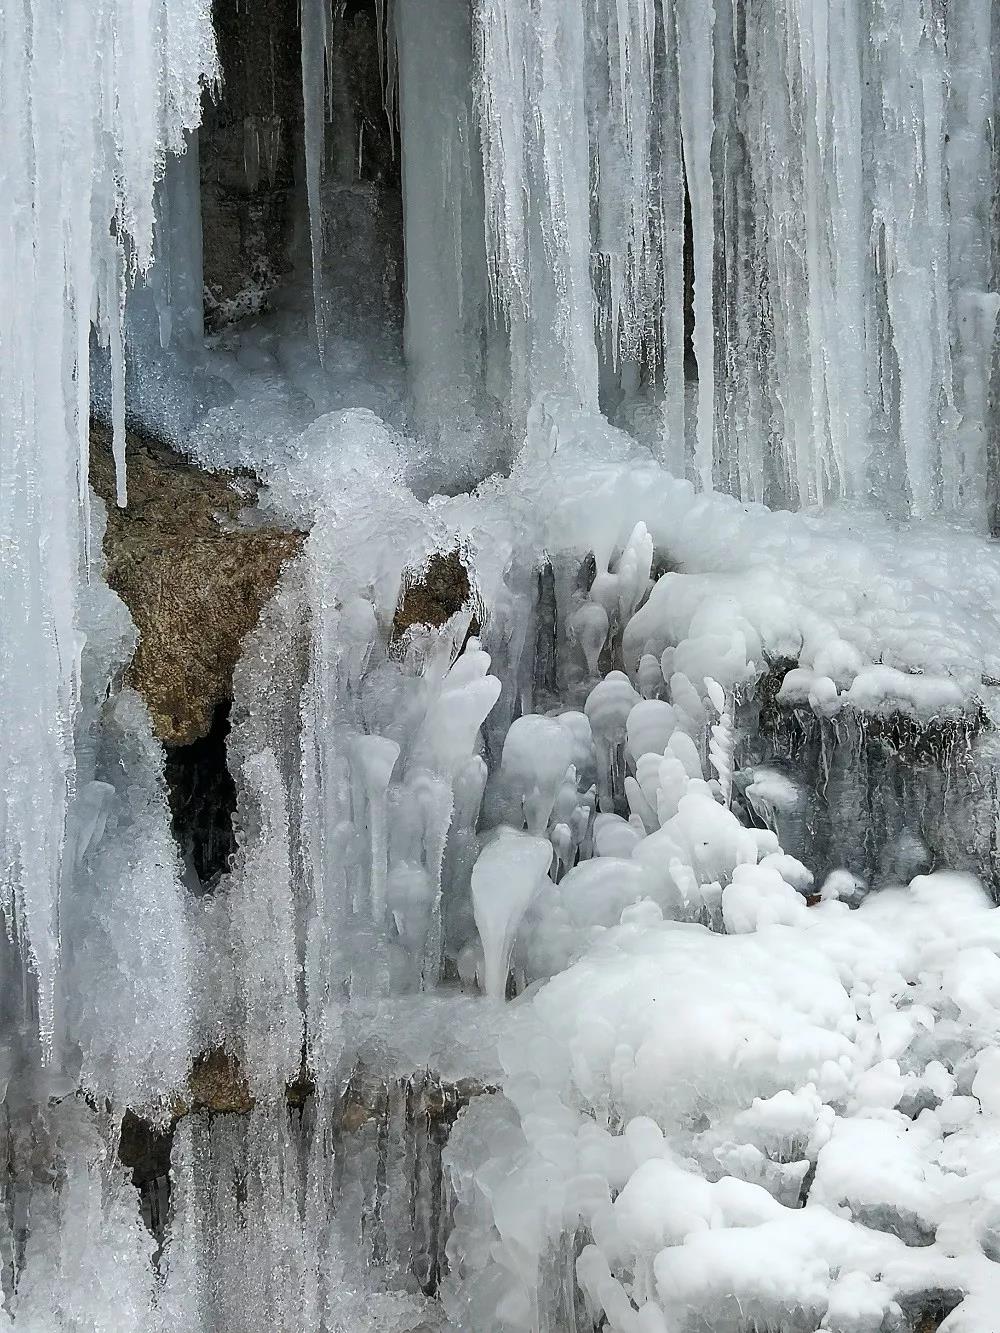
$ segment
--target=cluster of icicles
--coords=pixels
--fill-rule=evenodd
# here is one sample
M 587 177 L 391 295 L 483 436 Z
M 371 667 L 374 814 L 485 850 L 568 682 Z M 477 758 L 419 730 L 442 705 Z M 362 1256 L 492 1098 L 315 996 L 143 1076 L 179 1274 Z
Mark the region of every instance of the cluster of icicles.
M 408 286 L 407 347 L 418 404 L 436 398 L 441 419 L 461 411 L 462 396 L 493 395 L 518 431 L 539 393 L 566 392 L 644 438 L 675 474 L 782 508 L 851 497 L 899 514 L 948 512 L 983 526 L 985 512 L 987 396 L 998 300 L 993 281 L 991 118 L 996 37 L 987 0 L 950 8 L 907 0 L 770 0 L 735 6 L 685 0 L 479 0 L 472 10 L 445 0 L 392 0 L 387 17 L 387 78 L 399 77 Z M 685 328 L 686 232 L 690 237 L 691 323 Z M 322 87 L 322 68 L 311 68 L 306 88 Z
M 6 9 L 0 27 L 4 176 L 0 215 L 5 252 L 0 322 L 0 540 L 6 553 L 0 575 L 0 611 L 7 646 L 0 663 L 0 759 L 5 777 L 0 799 L 0 844 L 4 866 L 0 902 L 7 930 L 21 940 L 27 991 L 35 990 L 43 1046 L 51 1053 L 59 946 L 58 905 L 67 796 L 74 789 L 74 727 L 80 695 L 80 583 L 87 564 L 91 322 L 111 349 L 119 491 L 124 499 L 124 370 L 122 323 L 127 275 L 149 266 L 153 250 L 154 187 L 167 153 L 183 151 L 184 132 L 200 122 L 202 87 L 217 74 L 210 0 L 156 0 L 137 14 L 130 0 L 61 1 L 33 0 Z
M 594 680 L 582 709 L 520 716 L 507 729 L 499 766 L 487 786 L 483 812 L 486 842 L 472 870 L 471 889 L 486 991 L 501 998 L 506 991 L 512 956 L 521 985 L 563 969 L 597 927 L 615 925 L 625 907 L 641 898 L 652 900 L 669 914 L 719 922 L 720 889 L 739 868 L 762 866 L 779 883 L 783 873 L 796 891 L 811 884 L 809 872 L 781 852 L 773 829 L 744 827 L 735 813 L 733 687 L 755 677 L 756 663 L 746 652 L 756 639 L 749 625 L 728 625 L 726 637 L 695 623 L 681 644 L 647 652 L 664 628 L 636 611 L 650 594 L 653 542 L 643 523 L 638 523 L 611 570 L 601 571 L 568 617 L 569 648 Z M 683 668 L 708 661 L 730 676 L 726 685 L 703 675 L 697 688 Z M 604 653 L 630 668 L 598 672 Z M 761 805 L 759 823 L 774 812 Z

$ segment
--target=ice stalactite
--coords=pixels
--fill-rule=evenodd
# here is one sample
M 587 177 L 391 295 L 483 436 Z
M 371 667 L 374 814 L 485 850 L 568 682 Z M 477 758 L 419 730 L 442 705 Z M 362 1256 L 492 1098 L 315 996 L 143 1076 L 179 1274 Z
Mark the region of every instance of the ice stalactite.
M 4 126 L 4 188 L 0 195 L 0 229 L 6 258 L 0 334 L 0 428 L 5 444 L 0 465 L 0 537 L 6 553 L 0 585 L 0 614 L 7 629 L 0 665 L 0 755 L 7 778 L 0 802 L 4 871 L 0 900 L 7 926 L 21 941 L 26 977 L 30 972 L 43 1047 L 51 1051 L 59 944 L 59 881 L 66 799 L 73 788 L 72 718 L 77 694 L 80 646 L 75 617 L 82 542 L 81 499 L 87 493 L 88 345 L 91 316 L 97 303 L 113 329 L 121 298 L 120 273 L 147 266 L 152 253 L 153 189 L 167 152 L 181 149 L 183 132 L 199 123 L 202 82 L 216 71 L 209 5 L 203 0 L 158 0 L 140 10 L 122 0 L 83 5 L 32 2 L 5 12 L 1 38 L 4 73 L 0 101 Z
M 678 70 L 678 92 L 683 158 L 691 215 L 694 273 L 694 347 L 698 376 L 695 466 L 703 490 L 713 489 L 715 363 L 714 312 L 714 250 L 715 240 L 712 147 L 714 123 L 713 96 L 714 55 L 713 51 L 714 7 L 699 0 L 674 0 Z
M 944 148 L 951 222 L 949 233 L 949 282 L 954 296 L 951 331 L 957 411 L 960 415 L 953 446 L 942 451 L 943 506 L 950 512 L 970 512 L 980 518 L 987 491 L 986 431 L 988 394 L 994 334 L 1000 303 L 1000 295 L 989 290 L 991 278 L 991 200 L 987 186 L 992 177 L 991 126 L 995 108 L 991 5 L 979 2 L 960 7 L 950 13 L 947 40 L 951 69 Z
M 594 303 L 590 272 L 591 255 L 589 189 L 590 161 L 586 114 L 585 59 L 586 30 L 584 1 L 504 4 L 494 0 L 483 0 L 477 10 L 478 69 L 486 203 L 486 239 L 491 291 L 498 313 L 509 325 L 511 418 L 520 427 L 535 396 L 548 391 L 568 392 L 584 406 L 595 407 L 597 399 L 597 358 L 594 337 Z
M 382 81 L 383 107 L 388 125 L 391 143 L 395 148 L 398 83 L 398 49 L 395 37 L 395 10 L 396 0 L 375 0 L 376 36 L 380 77 Z
M 195 130 L 185 136 L 184 153 L 169 157 L 157 194 L 158 216 L 155 259 L 147 279 L 156 314 L 156 335 L 159 348 L 166 349 L 175 341 L 197 341 L 204 335 L 204 296 L 202 280 L 202 230 L 199 167 L 199 132 Z M 132 316 L 137 304 L 136 296 L 130 296 L 127 315 Z
M 650 236 L 655 175 L 653 122 L 655 90 L 654 70 L 657 9 L 654 0 L 629 0 L 625 3 L 594 0 L 587 10 L 588 66 L 593 86 L 588 102 L 596 213 L 594 226 L 595 278 L 599 330 L 613 359 L 623 350 L 635 358 L 641 351 L 643 338 L 654 318 L 657 293 L 656 255 Z
M 347 412 L 322 417 L 300 438 L 297 463 L 273 477 L 269 502 L 286 513 L 313 520 L 300 568 L 291 570 L 252 642 L 265 672 L 240 668 L 232 750 L 249 821 L 230 887 L 237 956 L 249 961 L 258 951 L 261 911 L 250 903 L 265 894 L 272 965 L 237 967 L 257 982 L 237 1003 L 250 1073 L 263 1079 L 300 1058 L 296 1033 L 304 1032 L 311 1066 L 322 1072 L 336 1068 L 345 1048 L 341 1024 L 345 1005 L 375 1006 L 393 994 L 434 989 L 443 966 L 445 893 L 451 872 L 466 873 L 470 848 L 448 855 L 453 816 L 459 838 L 473 838 L 483 784 L 475 769 L 481 726 L 498 699 L 501 685 L 477 639 L 467 636 L 473 611 L 468 605 L 440 627 L 415 627 L 388 652 L 385 627 L 392 624 L 404 567 L 414 554 L 448 547 L 448 522 L 423 508 L 404 485 L 398 439 L 371 413 Z M 305 623 L 311 629 L 299 655 L 283 663 L 280 648 Z M 385 530 L 385 498 L 392 492 L 393 529 Z
M 171 829 L 162 769 L 163 758 L 141 701 L 132 691 L 123 691 L 104 720 L 95 779 L 87 783 L 72 806 L 66 850 L 74 852 L 74 863 L 67 866 L 61 908 L 64 933 L 61 998 L 63 1036 L 81 1051 L 80 1083 L 94 1095 L 106 1098 L 109 1105 L 164 1114 L 169 1101 L 186 1082 L 192 1057 L 191 961 L 185 912 L 185 889 Z
M 472 61 L 472 32 L 469 5 L 451 0 L 397 0 L 390 49 L 397 52 L 405 240 L 405 350 L 413 387 L 418 428 L 434 443 L 435 466 L 446 473 L 449 487 L 468 471 L 468 455 L 484 449 L 478 415 L 489 369 L 482 333 L 488 315 L 481 154 L 469 75 Z
M 329 0 L 303 0 L 301 7 L 301 58 L 307 207 L 314 318 L 317 350 L 321 362 L 325 354 L 326 324 L 326 307 L 323 279 L 323 261 L 324 245 L 321 194 L 326 155 L 326 127 L 328 115 L 329 51 L 331 20 Z
M 658 453 L 677 476 L 685 476 L 687 460 L 685 432 L 685 330 L 684 273 L 685 199 L 676 71 L 677 40 L 668 24 L 665 31 L 664 72 L 657 81 L 656 115 L 659 122 L 659 187 L 656 202 L 660 227 L 659 261 L 662 296 L 659 308 L 659 342 L 662 385 L 662 423 Z
M 988 6 L 976 4 L 946 22 L 929 6 L 825 1 L 817 6 L 767 5 L 740 18 L 733 51 L 744 72 L 725 139 L 740 166 L 742 204 L 725 217 L 722 236 L 728 274 L 750 274 L 748 289 L 730 281 L 722 295 L 729 331 L 742 340 L 749 328 L 734 302 L 749 301 L 764 334 L 758 356 L 743 367 L 732 405 L 751 424 L 750 438 L 730 424 L 726 452 L 753 448 L 761 427 L 775 431 L 780 467 L 765 486 L 764 498 L 803 505 L 836 497 L 867 498 L 917 514 L 945 511 L 981 524 L 985 486 L 983 378 L 989 361 L 996 302 L 989 285 L 983 187 L 990 171 L 985 119 L 992 105 Z M 741 470 L 740 491 L 746 490 L 759 466 Z

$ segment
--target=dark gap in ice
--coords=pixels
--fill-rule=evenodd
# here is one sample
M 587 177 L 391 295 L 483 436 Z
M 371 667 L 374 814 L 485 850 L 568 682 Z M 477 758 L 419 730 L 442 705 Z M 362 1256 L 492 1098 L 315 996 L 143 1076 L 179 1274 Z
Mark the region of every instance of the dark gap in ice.
M 188 872 L 189 885 L 197 892 L 211 892 L 227 869 L 236 845 L 233 821 L 237 800 L 236 787 L 227 765 L 227 744 L 230 728 L 230 700 L 217 705 L 208 735 L 184 746 L 166 746 L 165 772 L 174 834 Z
M 171 1188 L 170 1163 L 174 1134 L 174 1123 L 159 1127 L 127 1110 L 122 1121 L 118 1153 L 120 1162 L 132 1171 L 132 1183 L 139 1192 L 141 1213 L 145 1225 L 158 1242 L 162 1244 L 169 1213 Z

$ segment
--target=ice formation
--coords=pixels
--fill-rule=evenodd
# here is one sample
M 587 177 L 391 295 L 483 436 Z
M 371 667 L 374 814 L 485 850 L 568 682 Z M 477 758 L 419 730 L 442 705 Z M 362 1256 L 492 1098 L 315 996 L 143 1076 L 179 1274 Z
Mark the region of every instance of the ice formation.
M 181 149 L 183 131 L 199 122 L 201 84 L 215 72 L 209 5 L 200 0 L 160 0 L 135 17 L 129 4 L 19 5 L 3 16 L 4 191 L 2 222 L 6 255 L 2 374 L 4 459 L 2 532 L 5 550 L 2 613 L 7 646 L 2 667 L 4 788 L 2 811 L 5 919 L 22 941 L 22 958 L 34 981 L 42 1047 L 50 1051 L 54 1038 L 54 998 L 59 947 L 58 902 L 67 796 L 73 787 L 72 717 L 79 690 L 81 639 L 76 592 L 86 524 L 90 322 L 96 310 L 100 336 L 111 344 L 115 376 L 115 438 L 120 494 L 124 496 L 124 409 L 121 337 L 126 269 L 147 268 L 153 251 L 153 187 L 167 151 Z
M 209 0 L 25 0 L 0 14 L 4 268 L 0 344 L 1 887 L 0 892 L 0 1327 L 16 1333 L 472 1330 L 476 1333 L 986 1332 L 999 1327 L 1000 921 L 1000 554 L 986 536 L 994 503 L 994 76 L 1000 33 L 987 0 L 746 0 L 373 0 L 380 105 L 400 161 L 405 305 L 393 312 L 350 172 L 364 142 L 344 148 L 342 6 L 303 0 L 297 26 L 301 112 L 288 282 L 249 318 L 204 337 L 198 119 L 218 73 Z M 122 681 L 136 630 L 103 576 L 104 510 L 87 485 L 90 409 L 112 423 L 119 503 L 128 503 L 125 413 L 209 466 L 253 471 L 261 494 L 236 525 L 278 520 L 303 538 L 244 646 L 232 681 L 226 760 L 235 791 L 234 852 L 211 885 L 181 861 L 161 748 L 141 697 Z M 404 618 L 405 595 L 443 565 L 466 586 L 447 614 Z M 244 170 L 254 183 L 277 150 L 247 121 Z

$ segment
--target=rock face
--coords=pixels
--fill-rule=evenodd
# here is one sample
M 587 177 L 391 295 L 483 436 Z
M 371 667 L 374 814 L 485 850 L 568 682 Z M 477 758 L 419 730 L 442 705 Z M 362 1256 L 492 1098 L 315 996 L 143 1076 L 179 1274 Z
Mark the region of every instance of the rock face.
M 899 712 L 869 715 L 845 709 L 834 719 L 817 717 L 810 709 L 780 704 L 776 694 L 784 674 L 794 663 L 782 661 L 759 683 L 754 697 L 741 706 L 739 718 L 742 736 L 739 763 L 747 769 L 761 767 L 779 772 L 799 789 L 795 808 L 778 816 L 777 827 L 786 852 L 807 860 L 819 883 L 833 870 L 846 869 L 870 885 L 908 881 L 914 875 L 941 866 L 977 874 L 1000 902 L 1000 859 L 996 815 L 1000 793 L 1000 744 L 985 714 L 921 721 Z
M 284 1089 L 290 1122 L 304 1149 L 316 1124 L 327 1125 L 333 1136 L 346 1190 L 340 1204 L 350 1212 L 372 1265 L 410 1270 L 426 1295 L 435 1294 L 442 1269 L 450 1222 L 442 1153 L 458 1115 L 475 1098 L 494 1094 L 498 1089 L 476 1078 L 445 1081 L 425 1069 L 406 1076 L 381 1074 L 358 1063 L 343 1087 L 324 1100 L 322 1117 L 317 1116 L 316 1089 L 306 1069 Z M 145 1224 L 161 1243 L 170 1213 L 170 1161 L 175 1128 L 182 1117 L 192 1117 L 196 1132 L 211 1140 L 204 1130 L 220 1117 L 234 1125 L 251 1113 L 255 1104 L 239 1062 L 223 1049 L 202 1053 L 191 1070 L 187 1097 L 177 1103 L 168 1122 L 156 1125 L 128 1110 L 123 1117 L 118 1152 L 120 1162 L 131 1170 Z M 395 1229 L 385 1223 L 395 1217 Z
M 458 549 L 445 553 L 432 555 L 426 566 L 411 581 L 406 578 L 393 621 L 393 639 L 400 639 L 410 627 L 419 625 L 442 626 L 457 612 L 467 605 L 471 596 L 471 588 L 468 572 Z M 478 626 L 473 625 L 471 632 L 478 633 Z
M 222 74 L 221 88 L 205 96 L 199 142 L 203 221 L 206 322 L 210 329 L 259 310 L 270 291 L 288 270 L 287 250 L 291 238 L 296 154 L 301 136 L 301 80 L 297 0 L 275 0 L 247 5 L 239 0 L 216 0 L 213 9 Z
M 127 678 L 147 702 L 156 736 L 172 745 L 187 745 L 208 735 L 217 706 L 230 697 L 233 671 L 245 635 L 256 623 L 261 608 L 272 593 L 284 563 L 299 553 L 305 534 L 275 528 L 238 526 L 238 514 L 252 504 L 256 489 L 252 480 L 209 473 L 188 463 L 168 447 L 130 436 L 128 446 L 128 507 L 119 510 L 114 500 L 114 469 L 108 432 L 95 424 L 91 437 L 91 484 L 107 506 L 108 519 L 104 545 L 109 585 L 125 600 L 141 636 Z
M 296 209 L 303 206 L 303 105 L 298 0 L 215 0 L 213 10 L 222 74 L 221 87 L 206 94 L 199 140 L 206 324 L 210 331 L 265 309 L 270 293 L 289 275 L 296 257 L 306 267 L 305 237 L 296 233 Z M 379 15 L 374 0 L 347 0 L 331 10 L 330 91 L 333 112 L 326 136 L 324 223 L 329 268 L 335 280 L 343 265 L 343 251 L 360 247 L 381 251 L 377 262 L 391 291 L 389 304 L 397 305 L 401 257 L 400 175 L 394 135 L 385 106 L 378 37 Z
M 237 1060 L 223 1049 L 216 1048 L 201 1055 L 195 1060 L 189 1080 L 191 1103 L 190 1110 L 207 1110 L 217 1113 L 248 1113 L 254 1104 L 246 1079 Z

